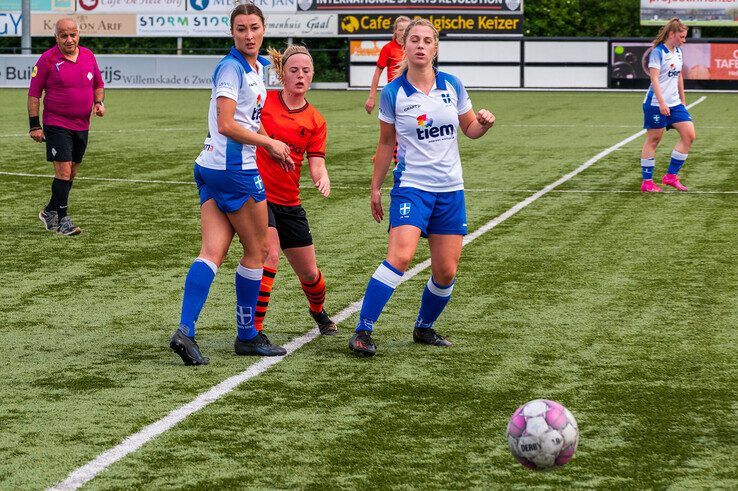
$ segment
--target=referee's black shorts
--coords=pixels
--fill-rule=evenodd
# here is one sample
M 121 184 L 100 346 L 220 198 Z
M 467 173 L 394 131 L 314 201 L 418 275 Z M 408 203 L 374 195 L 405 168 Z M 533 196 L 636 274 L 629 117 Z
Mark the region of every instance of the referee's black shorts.
M 44 125 L 43 131 L 46 142 L 46 157 L 48 162 L 68 162 L 81 163 L 87 147 L 88 139 L 88 130 L 80 131 L 72 130 L 57 126 Z
M 304 208 L 300 205 L 294 206 L 283 206 L 267 202 L 268 210 L 268 226 L 276 229 L 279 235 L 280 245 L 281 249 L 295 248 L 308 246 L 314 244 Z

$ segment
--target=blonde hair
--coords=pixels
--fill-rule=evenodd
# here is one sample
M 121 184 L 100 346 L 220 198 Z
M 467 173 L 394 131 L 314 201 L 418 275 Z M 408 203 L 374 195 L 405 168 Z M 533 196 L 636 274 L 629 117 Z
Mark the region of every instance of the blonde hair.
M 660 30 L 656 38 L 654 39 L 653 44 L 654 47 L 665 41 L 669 36 L 673 32 L 680 32 L 688 30 L 688 26 L 675 17 L 669 20 Z
M 413 21 L 408 17 L 403 15 L 399 15 L 395 20 L 393 24 L 393 39 L 394 39 L 396 35 L 395 31 L 396 31 L 399 24 L 403 22 L 409 23 Z
M 277 76 L 281 83 L 284 83 L 285 70 L 284 68 L 288 59 L 295 54 L 303 54 L 308 56 L 312 63 L 312 57 L 309 52 L 308 48 L 302 45 L 296 45 L 288 45 L 286 49 L 282 52 L 270 47 L 267 50 L 268 54 L 272 57 L 272 64 Z
M 423 18 L 416 18 L 409 23 L 404 32 L 404 44 L 406 47 L 408 38 L 413 28 L 417 26 L 425 26 L 429 27 L 433 30 L 436 52 L 435 56 L 438 56 L 439 37 L 439 33 L 435 26 L 427 19 Z M 406 57 L 405 56 L 398 66 L 399 73 L 402 73 L 406 71 L 408 67 L 408 62 Z

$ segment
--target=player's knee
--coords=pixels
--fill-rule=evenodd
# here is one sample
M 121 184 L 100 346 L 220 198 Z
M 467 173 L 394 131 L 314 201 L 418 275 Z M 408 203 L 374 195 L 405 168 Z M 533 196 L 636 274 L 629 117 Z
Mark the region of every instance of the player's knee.
M 58 179 L 65 180 L 67 181 L 72 179 L 73 177 L 71 169 L 67 167 L 60 167 L 55 170 L 55 177 Z
M 214 251 L 206 249 L 201 249 L 200 254 L 197 256 L 200 258 L 205 259 L 215 264 L 219 268 L 225 260 L 226 253 L 223 253 L 218 251 Z
M 647 139 L 646 144 L 655 149 L 661 141 L 662 137 L 663 136 L 660 135 L 656 136 L 649 136 Z
M 315 269 L 308 271 L 301 272 L 299 276 L 300 281 L 304 283 L 313 283 L 318 280 L 319 274 L 318 270 L 316 267 Z
M 408 269 L 411 262 L 413 258 L 413 255 L 404 252 L 400 252 L 392 255 L 387 258 L 388 261 L 392 266 L 400 271 L 404 272 Z
M 446 286 L 451 284 L 456 276 L 456 267 L 448 267 L 433 273 L 433 277 L 435 282 L 440 285 Z
M 279 247 L 269 246 L 268 248 L 266 257 L 264 261 L 264 265 L 273 269 L 277 267 L 279 260 L 280 252 Z
M 268 241 L 264 240 L 264 241 L 258 244 L 255 248 L 256 250 L 254 251 L 255 257 L 263 263 L 265 263 L 270 253 L 270 249 Z

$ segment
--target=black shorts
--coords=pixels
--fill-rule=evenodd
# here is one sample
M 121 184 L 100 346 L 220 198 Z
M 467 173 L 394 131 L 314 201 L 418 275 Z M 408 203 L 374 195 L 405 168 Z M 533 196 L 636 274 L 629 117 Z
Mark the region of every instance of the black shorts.
M 269 227 L 276 228 L 279 236 L 281 249 L 295 248 L 308 246 L 314 244 L 304 208 L 300 205 L 294 206 L 283 206 L 267 202 L 268 208 L 268 223 Z
M 68 162 L 81 163 L 86 150 L 88 139 L 88 131 L 76 131 L 57 126 L 45 125 L 43 129 L 46 142 L 46 157 L 48 162 Z

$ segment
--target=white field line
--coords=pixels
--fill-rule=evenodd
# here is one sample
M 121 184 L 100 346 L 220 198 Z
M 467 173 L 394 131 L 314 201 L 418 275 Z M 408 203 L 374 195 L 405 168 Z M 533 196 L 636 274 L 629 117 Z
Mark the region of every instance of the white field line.
M 184 185 L 195 185 L 194 181 L 180 181 L 158 180 L 132 179 L 98 177 L 90 177 L 78 176 L 74 180 L 104 181 L 109 182 L 134 183 L 147 184 L 161 184 Z M 23 177 L 46 178 L 54 178 L 55 176 L 51 174 L 17 173 L 19 172 L 0 172 L 0 175 Z
M 192 401 L 174 410 L 161 419 L 147 426 L 130 436 L 114 447 L 104 452 L 91 461 L 71 472 L 67 478 L 50 489 L 55 490 L 77 489 L 91 480 L 114 463 L 140 448 L 144 444 L 162 434 L 192 414 L 223 397 L 244 382 L 258 376 L 285 358 L 283 357 L 270 357 L 261 359 L 242 372 L 227 379 L 201 394 Z M 514 215 L 556 187 L 571 179 L 614 151 L 643 135 L 643 130 L 604 150 L 575 169 L 517 204 L 464 238 L 465 246 Z M 286 357 L 319 336 L 317 327 L 284 345 L 287 351 Z M 333 318 L 337 325 L 360 310 L 362 298 L 346 307 Z M 405 282 L 416 276 L 430 266 L 429 258 L 406 272 L 401 281 Z M 702 97 L 691 106 L 701 103 L 706 97 Z
M 125 183 L 152 184 L 179 185 L 195 185 L 194 181 L 158 180 L 132 179 L 97 177 L 86 177 L 78 176 L 74 180 L 82 180 Z M 603 190 L 565 190 L 553 189 L 549 192 L 556 193 L 573 193 L 578 194 L 601 193 L 613 194 L 634 193 L 640 193 L 640 190 L 619 190 L 615 189 Z M 468 193 L 536 193 L 535 189 L 517 189 L 473 188 L 465 188 L 464 191 Z M 4 172 L 0 171 L 0 175 L 22 177 L 45 178 L 53 178 L 55 175 L 47 174 Z M 688 192 L 688 195 L 705 194 L 738 194 L 738 191 L 695 191 Z M 368 191 L 368 187 L 352 186 L 330 186 L 334 190 L 347 190 Z M 391 187 L 384 187 L 383 190 L 390 191 Z
M 206 133 L 207 129 L 203 130 L 202 128 L 194 127 L 173 128 L 173 127 L 159 127 L 155 128 L 142 128 L 120 129 L 97 129 L 91 130 L 91 133 L 140 133 L 163 132 L 201 132 Z M 9 134 L 0 135 L 0 138 L 12 138 L 23 137 L 30 138 L 27 133 L 13 133 Z

